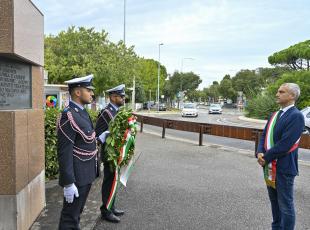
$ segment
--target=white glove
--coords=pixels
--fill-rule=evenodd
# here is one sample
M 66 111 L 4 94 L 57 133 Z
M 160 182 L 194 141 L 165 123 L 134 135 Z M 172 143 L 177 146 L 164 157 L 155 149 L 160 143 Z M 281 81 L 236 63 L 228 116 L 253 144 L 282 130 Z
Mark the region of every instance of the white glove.
M 74 198 L 74 196 L 79 197 L 78 189 L 77 188 L 74 183 L 69 186 L 65 187 L 64 188 L 64 195 L 65 199 L 68 203 L 72 203 Z
M 98 138 L 102 144 L 105 143 L 107 137 L 108 137 L 110 133 L 108 130 L 102 133 L 102 134 L 98 136 Z

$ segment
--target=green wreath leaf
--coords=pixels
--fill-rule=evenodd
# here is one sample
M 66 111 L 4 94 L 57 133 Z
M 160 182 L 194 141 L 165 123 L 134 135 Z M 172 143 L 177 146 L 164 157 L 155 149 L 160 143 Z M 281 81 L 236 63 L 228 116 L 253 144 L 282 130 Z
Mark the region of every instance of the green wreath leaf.
M 111 167 L 115 169 L 116 167 L 120 166 L 121 167 L 128 164 L 134 153 L 135 146 L 133 142 L 129 147 L 127 155 L 123 158 L 119 166 L 120 151 L 120 150 L 124 144 L 124 136 L 127 129 L 129 129 L 132 136 L 135 137 L 137 132 L 136 124 L 129 124 L 128 119 L 133 118 L 132 110 L 129 110 L 123 107 L 122 107 L 114 118 L 109 124 L 109 128 L 110 134 L 106 141 L 105 150 L 107 157 L 108 162 L 110 162 Z

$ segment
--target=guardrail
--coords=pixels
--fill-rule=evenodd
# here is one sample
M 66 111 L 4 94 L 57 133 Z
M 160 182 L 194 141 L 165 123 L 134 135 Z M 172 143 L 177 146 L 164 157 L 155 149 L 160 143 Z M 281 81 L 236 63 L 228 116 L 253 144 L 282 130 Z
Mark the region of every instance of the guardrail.
M 135 114 L 137 118 L 138 122 L 140 122 L 140 132 L 143 132 L 143 125 L 146 124 L 155 126 L 162 127 L 162 138 L 165 138 L 166 129 L 172 129 L 191 132 L 199 133 L 199 146 L 203 146 L 203 134 L 213 135 L 218 136 L 239 139 L 251 141 L 255 141 L 255 152 L 257 149 L 258 143 L 262 133 L 263 129 L 250 128 L 233 126 L 212 124 L 208 123 L 193 122 L 189 121 L 185 121 L 166 119 Z M 303 134 L 299 146 L 301 148 L 310 149 L 310 135 Z

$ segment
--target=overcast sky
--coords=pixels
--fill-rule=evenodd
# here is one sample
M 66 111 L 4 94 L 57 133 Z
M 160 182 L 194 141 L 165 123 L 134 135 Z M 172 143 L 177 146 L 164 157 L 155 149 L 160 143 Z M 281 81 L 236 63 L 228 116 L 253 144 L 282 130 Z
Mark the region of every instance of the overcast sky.
M 305 0 L 196 0 L 126 0 L 126 45 L 135 45 L 135 51 L 139 56 L 158 60 L 158 43 L 165 43 L 161 48 L 161 63 L 167 67 L 167 71 L 172 74 L 176 70 L 181 70 L 183 61 L 183 72 L 192 71 L 198 74 L 203 81 L 199 88 L 207 87 L 215 80 L 220 81 L 226 73 L 233 75 L 241 69 L 253 69 L 270 66 L 267 59 L 271 54 L 299 42 L 310 39 L 310 2 Z M 72 25 L 79 26 L 93 27 L 97 30 L 104 30 L 108 32 L 110 41 L 116 42 L 123 39 L 124 0 L 32 0 L 45 16 L 45 34 L 56 34 Z

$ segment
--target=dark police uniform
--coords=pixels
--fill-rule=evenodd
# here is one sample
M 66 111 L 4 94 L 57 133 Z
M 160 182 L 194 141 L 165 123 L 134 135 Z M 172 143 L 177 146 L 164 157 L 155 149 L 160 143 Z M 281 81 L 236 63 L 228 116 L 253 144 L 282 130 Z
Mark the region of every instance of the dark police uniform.
M 97 150 L 95 132 L 92 122 L 86 110 L 81 108 L 70 100 L 69 106 L 65 108 L 61 115 L 61 116 L 57 123 L 57 128 L 58 144 L 57 148 L 59 165 L 59 184 L 63 187 L 74 183 L 78 190 L 79 197 L 74 197 L 73 203 L 68 203 L 64 198 L 59 225 L 59 229 L 79 229 L 80 215 L 82 212 L 92 183 L 95 179 L 97 175 Z
M 106 206 L 111 192 L 113 180 L 114 178 L 114 171 L 112 171 L 110 166 L 106 159 L 105 144 L 104 142 L 101 147 L 101 157 L 104 164 L 104 176 L 102 186 L 102 204 L 100 208 L 102 214 L 105 215 L 108 211 Z M 109 129 L 109 124 L 111 120 L 115 117 L 118 111 L 114 107 L 110 102 L 106 107 L 105 109 L 101 110 L 100 115 L 99 113 L 98 117 L 95 130 L 96 131 L 96 135 L 97 137 L 101 134 Z M 114 208 L 114 202 L 113 200 L 112 211 Z

